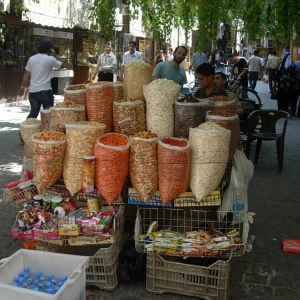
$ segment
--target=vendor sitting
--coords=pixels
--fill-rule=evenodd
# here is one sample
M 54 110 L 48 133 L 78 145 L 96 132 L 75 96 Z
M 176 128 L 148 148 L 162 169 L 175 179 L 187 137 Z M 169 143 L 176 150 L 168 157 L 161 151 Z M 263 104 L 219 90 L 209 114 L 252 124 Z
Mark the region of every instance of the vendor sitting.
M 207 63 L 202 63 L 204 64 L 199 65 L 196 70 L 196 75 L 201 86 L 195 93 L 194 96 L 201 99 L 208 98 L 217 95 L 221 95 L 228 96 L 224 88 L 222 88 L 214 84 L 214 78 L 215 70 L 213 66 L 211 64 Z

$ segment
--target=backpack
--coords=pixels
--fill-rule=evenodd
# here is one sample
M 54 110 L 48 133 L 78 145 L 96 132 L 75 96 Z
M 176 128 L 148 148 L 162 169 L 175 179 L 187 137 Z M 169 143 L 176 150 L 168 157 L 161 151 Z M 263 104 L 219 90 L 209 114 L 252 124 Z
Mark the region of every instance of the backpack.
M 277 69 L 276 68 L 275 79 L 277 81 L 277 85 L 278 89 L 289 91 L 291 91 L 294 87 L 297 82 L 297 71 L 296 66 L 292 61 L 292 63 L 289 69 L 287 69 L 284 67 L 286 60 L 288 56 L 286 56 L 280 63 Z

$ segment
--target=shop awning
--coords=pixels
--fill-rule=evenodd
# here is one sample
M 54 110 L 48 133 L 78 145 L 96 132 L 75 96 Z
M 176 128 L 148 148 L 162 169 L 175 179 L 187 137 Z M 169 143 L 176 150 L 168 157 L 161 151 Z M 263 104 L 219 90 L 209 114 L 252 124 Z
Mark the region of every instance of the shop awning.
M 87 0 L 85 4 L 82 4 L 80 0 L 39 0 L 39 3 L 37 3 L 32 0 L 24 0 L 25 7 L 29 10 L 26 15 L 21 16 L 23 21 L 27 20 L 31 22 L 45 26 L 55 27 L 62 28 L 72 28 L 76 26 L 86 29 L 89 29 L 88 11 L 85 7 L 89 4 Z

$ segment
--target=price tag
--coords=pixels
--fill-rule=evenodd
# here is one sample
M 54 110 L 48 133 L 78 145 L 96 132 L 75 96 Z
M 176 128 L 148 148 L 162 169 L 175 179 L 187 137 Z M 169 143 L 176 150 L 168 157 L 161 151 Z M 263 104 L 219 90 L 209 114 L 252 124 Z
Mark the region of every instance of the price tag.
M 19 183 L 18 186 L 19 189 L 24 189 L 32 185 L 32 180 L 27 180 L 27 181 Z

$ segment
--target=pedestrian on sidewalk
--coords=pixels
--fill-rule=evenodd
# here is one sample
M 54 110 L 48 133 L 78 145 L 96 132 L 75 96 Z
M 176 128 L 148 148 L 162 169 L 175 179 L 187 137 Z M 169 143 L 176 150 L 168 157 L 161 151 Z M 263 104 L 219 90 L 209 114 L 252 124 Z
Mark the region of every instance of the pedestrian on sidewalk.
M 254 90 L 256 86 L 260 71 L 261 71 L 261 60 L 259 56 L 258 58 L 258 51 L 256 50 L 254 50 L 254 55 L 248 59 L 248 70 L 249 78 L 248 76 L 249 83 L 249 87 L 253 89 Z
M 233 65 L 232 75 L 234 80 L 236 80 L 241 81 L 241 85 L 244 87 L 248 87 L 248 65 L 246 59 L 242 57 L 235 56 L 235 55 L 231 53 L 231 54 L 228 55 L 228 63 Z
M 276 72 L 276 77 L 278 92 L 278 98 L 277 102 L 278 106 L 278 110 L 282 110 L 287 112 L 293 115 L 291 108 L 294 96 L 297 89 L 297 72 L 295 64 L 293 63 L 291 54 L 288 46 L 280 63 Z
M 293 98 L 291 108 L 292 113 L 298 117 L 296 118 L 300 118 L 300 104 L 298 100 L 299 100 L 300 90 L 300 52 L 298 55 L 298 59 L 296 63 L 295 62 L 297 73 L 298 85 L 294 95 L 293 94 Z
M 265 64 L 265 60 L 262 54 L 260 56 L 261 62 L 260 75 L 260 79 L 262 79 L 264 75 Z
M 274 50 L 273 49 L 272 54 L 269 54 L 266 66 L 268 77 L 269 75 L 269 83 L 270 93 L 272 93 L 273 89 L 276 89 L 276 82 L 275 77 L 276 69 L 277 69 L 280 62 L 280 58 L 276 56 L 277 52 Z
M 98 82 L 101 81 L 106 81 L 113 82 L 113 75 L 116 70 L 117 61 L 115 56 L 111 51 L 111 44 L 109 41 L 105 46 L 105 48 L 104 53 L 101 54 L 98 60 L 97 65 L 94 71 L 92 77 L 93 81 L 98 73 Z
M 25 92 L 26 87 L 29 87 L 29 101 L 31 106 L 31 110 L 27 118 L 37 118 L 40 110 L 41 104 L 45 110 L 54 105 L 54 100 L 53 93 L 51 85 L 51 81 L 53 70 L 53 68 L 63 68 L 64 64 L 53 48 L 51 40 L 47 39 L 43 39 L 40 43 L 38 47 L 38 54 L 34 55 L 30 57 L 25 68 L 25 72 L 22 78 L 21 86 L 18 92 L 18 96 L 23 96 Z
M 197 79 L 196 73 L 195 71 L 198 67 L 199 66 L 204 63 L 208 63 L 208 60 L 206 54 L 202 51 L 201 53 L 197 51 L 193 54 L 189 68 L 189 70 L 194 70 L 195 80 L 195 81 L 199 81 Z

